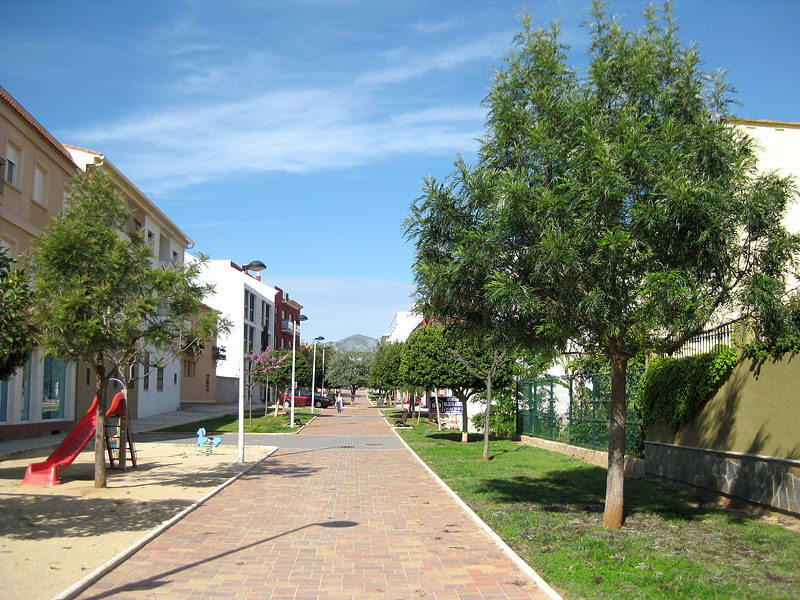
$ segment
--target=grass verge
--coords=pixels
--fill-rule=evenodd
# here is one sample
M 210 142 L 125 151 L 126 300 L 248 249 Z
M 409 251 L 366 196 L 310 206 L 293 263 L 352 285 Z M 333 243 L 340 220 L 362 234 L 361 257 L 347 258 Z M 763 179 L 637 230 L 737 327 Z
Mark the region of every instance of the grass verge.
M 714 506 L 715 498 L 648 479 L 627 478 L 625 486 L 626 519 L 623 529 L 614 532 L 601 527 L 607 470 L 563 455 L 505 440 L 493 440 L 490 446 L 491 461 L 482 461 L 482 443 L 460 444 L 460 432 L 441 432 L 426 423 L 416 428 L 397 430 L 414 450 L 495 531 L 549 583 L 569 599 L 585 598 L 600 599 L 635 598 L 660 599 L 689 598 L 714 599 L 745 598 L 787 599 L 800 597 L 800 533 Z M 471 443 L 483 438 L 470 435 Z
M 195 433 L 201 427 L 205 428 L 208 435 L 219 433 L 238 433 L 238 414 L 228 415 L 165 428 L 156 431 L 161 432 Z M 289 423 L 290 417 L 288 413 L 280 414 L 276 417 L 271 413 L 265 417 L 263 413 L 257 416 L 253 415 L 252 422 L 245 414 L 244 427 L 244 433 L 285 433 L 290 432 Z M 295 409 L 295 418 L 300 420 L 305 424 L 311 419 L 312 415 L 311 409 Z

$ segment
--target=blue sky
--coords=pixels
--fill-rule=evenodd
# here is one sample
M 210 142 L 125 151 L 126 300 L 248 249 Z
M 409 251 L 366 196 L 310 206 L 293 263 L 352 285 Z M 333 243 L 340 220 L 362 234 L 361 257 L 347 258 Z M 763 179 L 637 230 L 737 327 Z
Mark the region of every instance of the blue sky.
M 395 311 L 410 309 L 412 245 L 403 239 L 401 223 L 426 176 L 446 177 L 457 154 L 473 158 L 486 114 L 481 106 L 493 71 L 510 47 L 522 1 L 353 0 L 203 1 L 73 3 L 29 0 L 5 11 L 0 22 L 3 58 L 0 62 L 0 83 L 60 141 L 103 152 L 196 242 L 195 250 L 241 263 L 260 258 L 268 267 L 263 280 L 280 286 L 304 306 L 303 340 L 322 335 L 333 341 L 355 333 L 378 337 L 387 331 Z M 800 47 L 795 36 L 800 12 L 799 0 L 683 0 L 675 3 L 681 40 L 696 42 L 708 70 L 727 69 L 741 104 L 735 114 L 753 118 L 800 121 Z M 527 1 L 535 23 L 559 19 L 575 65 L 583 64 L 588 0 Z M 637 27 L 644 2 L 619 1 L 610 5 L 627 26 Z

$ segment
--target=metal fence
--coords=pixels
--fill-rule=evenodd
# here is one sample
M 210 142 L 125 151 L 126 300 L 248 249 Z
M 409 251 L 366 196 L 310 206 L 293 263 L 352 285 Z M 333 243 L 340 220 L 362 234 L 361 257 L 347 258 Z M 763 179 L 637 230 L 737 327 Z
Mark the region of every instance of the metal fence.
M 712 330 L 703 333 L 689 340 L 669 357 L 676 358 L 682 358 L 712 351 L 714 347 L 720 344 L 732 346 L 734 338 L 734 323 L 728 323 Z
M 535 437 L 606 451 L 608 447 L 611 397 L 611 377 L 607 372 L 565 377 L 551 377 L 521 382 L 524 404 L 521 408 L 521 433 Z M 640 416 L 634 401 L 643 370 L 629 370 L 626 387 L 627 418 L 626 423 L 626 454 L 640 455 Z

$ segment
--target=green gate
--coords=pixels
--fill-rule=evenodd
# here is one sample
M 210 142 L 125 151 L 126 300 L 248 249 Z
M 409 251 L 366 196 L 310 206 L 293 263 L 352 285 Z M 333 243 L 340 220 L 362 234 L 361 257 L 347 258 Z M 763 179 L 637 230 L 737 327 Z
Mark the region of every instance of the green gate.
M 521 409 L 521 430 L 526 435 L 606 451 L 608 450 L 611 395 L 611 381 L 609 373 L 594 373 L 567 377 L 550 377 L 521 382 L 524 405 Z M 640 416 L 635 403 L 636 392 L 643 370 L 629 370 L 626 388 L 626 454 L 640 455 Z

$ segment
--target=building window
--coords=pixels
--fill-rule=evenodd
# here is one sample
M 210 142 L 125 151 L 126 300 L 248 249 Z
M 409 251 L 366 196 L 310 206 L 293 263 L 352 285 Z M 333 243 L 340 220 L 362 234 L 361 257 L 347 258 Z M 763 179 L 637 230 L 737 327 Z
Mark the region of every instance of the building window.
M 22 151 L 11 143 L 6 146 L 6 181 L 12 185 L 19 187 L 19 157 Z
M 157 378 L 157 384 L 156 388 L 159 392 L 163 391 L 164 387 L 164 367 L 158 367 L 156 376 Z
M 254 348 L 255 327 L 244 325 L 244 343 L 243 348 L 245 355 L 253 354 Z
M 7 146 L 6 158 L 5 181 L 18 187 L 19 183 L 18 170 L 19 166 L 20 150 L 15 146 L 9 143 Z
M 255 322 L 255 302 L 256 298 L 254 294 L 246 290 L 245 289 L 244 308 L 244 316 L 246 321 Z
M 206 374 L 205 381 L 205 391 L 208 392 L 210 391 L 210 375 L 208 374 Z
M 6 160 L 2 157 L 0 157 L 0 194 L 3 194 L 4 191 L 5 175 Z
M 32 372 L 32 354 L 29 353 L 26 361 L 23 366 L 22 383 L 23 390 L 22 395 L 22 402 L 19 408 L 19 420 L 25 422 L 30 420 L 31 390 Z
M 64 415 L 66 372 L 66 364 L 64 360 L 55 358 L 49 355 L 44 358 L 43 365 L 42 404 L 42 420 L 63 419 Z
M 33 190 L 33 200 L 41 206 L 45 206 L 47 197 L 47 173 L 45 169 L 38 164 L 36 164 L 34 173 Z
M 187 377 L 192 377 L 192 378 L 196 376 L 196 362 L 192 360 L 184 360 L 184 375 Z
M 0 381 L 0 423 L 7 422 L 8 400 L 8 390 L 9 384 L 8 380 Z
M 265 352 L 269 344 L 269 337 L 268 328 L 262 328 L 261 333 L 261 352 Z
M 166 236 L 162 234 L 159 234 L 159 260 L 162 262 L 168 262 L 170 257 L 170 239 Z
M 268 327 L 269 325 L 270 309 L 269 305 L 266 301 L 262 301 L 262 324 L 261 322 L 262 327 Z
M 149 353 L 145 353 L 143 363 L 143 390 L 149 390 L 150 380 L 150 358 Z

